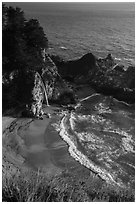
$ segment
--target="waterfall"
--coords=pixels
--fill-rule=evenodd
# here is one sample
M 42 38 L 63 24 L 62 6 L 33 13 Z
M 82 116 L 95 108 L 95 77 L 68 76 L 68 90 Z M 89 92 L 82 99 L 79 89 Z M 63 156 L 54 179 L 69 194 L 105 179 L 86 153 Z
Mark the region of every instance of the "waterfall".
M 40 79 L 41 79 L 44 91 L 45 98 L 46 100 L 47 106 L 49 106 L 48 97 L 46 89 L 44 84 L 42 78 L 38 72 L 37 72 Z

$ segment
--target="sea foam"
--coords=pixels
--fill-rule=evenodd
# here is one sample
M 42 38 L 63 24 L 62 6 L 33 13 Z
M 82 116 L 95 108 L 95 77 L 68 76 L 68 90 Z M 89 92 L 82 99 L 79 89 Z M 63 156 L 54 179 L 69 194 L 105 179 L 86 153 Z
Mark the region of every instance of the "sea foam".
M 73 138 L 68 132 L 69 127 L 67 126 L 66 121 L 68 122 L 68 117 L 69 117 L 67 113 L 65 113 L 65 114 L 62 120 L 61 119 L 60 128 L 60 133 L 59 133 L 62 139 L 67 143 L 69 147 L 68 149 L 71 156 L 77 161 L 81 164 L 88 168 L 89 169 L 93 172 L 94 172 L 104 180 L 108 183 L 109 183 L 123 187 L 124 187 L 120 180 L 119 181 L 117 180 L 116 182 L 116 178 L 113 174 L 113 177 L 109 172 L 104 169 L 103 169 L 96 165 L 85 155 L 80 151 L 77 148 L 77 144 L 76 146 L 75 140 L 71 139 Z M 71 122 L 70 127 L 74 125 L 72 122 L 72 118 L 74 117 L 71 112 L 70 116 Z

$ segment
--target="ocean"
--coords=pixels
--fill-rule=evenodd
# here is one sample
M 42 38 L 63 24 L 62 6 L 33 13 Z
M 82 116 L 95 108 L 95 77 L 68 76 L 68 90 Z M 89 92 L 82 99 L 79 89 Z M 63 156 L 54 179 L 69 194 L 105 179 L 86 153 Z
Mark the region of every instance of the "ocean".
M 44 29 L 46 35 L 49 41 L 49 46 L 48 53 L 58 55 L 67 60 L 70 59 L 78 58 L 87 53 L 91 52 L 98 57 L 106 57 L 108 53 L 112 53 L 115 59 L 120 63 L 124 63 L 125 66 L 135 63 L 135 4 L 133 3 L 73 3 L 75 2 L 69 3 L 21 3 L 16 2 L 12 3 L 6 3 L 8 4 L 20 7 L 24 10 L 26 18 L 37 18 Z

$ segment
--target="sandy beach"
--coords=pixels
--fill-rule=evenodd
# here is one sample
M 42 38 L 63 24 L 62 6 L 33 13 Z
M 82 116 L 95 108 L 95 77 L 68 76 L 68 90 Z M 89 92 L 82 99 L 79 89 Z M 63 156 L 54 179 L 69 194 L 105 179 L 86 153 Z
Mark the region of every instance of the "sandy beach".
M 85 167 L 81 166 L 74 158 L 69 155 L 68 146 L 65 141 L 63 141 L 56 130 L 55 126 L 61 120 L 62 116 L 59 109 L 51 106 L 45 109 L 46 113 L 49 113 L 51 117 L 44 116 L 43 120 L 33 119 L 17 118 L 19 119 L 8 117 L 3 117 L 3 171 L 7 174 L 7 166 L 12 166 L 12 171 L 8 171 L 10 176 L 17 171 L 26 171 L 30 169 L 34 171 L 39 171 L 47 175 L 47 176 L 51 176 L 56 175 L 67 169 L 74 170 L 79 167 L 85 169 Z M 85 171 L 89 172 L 88 170 Z

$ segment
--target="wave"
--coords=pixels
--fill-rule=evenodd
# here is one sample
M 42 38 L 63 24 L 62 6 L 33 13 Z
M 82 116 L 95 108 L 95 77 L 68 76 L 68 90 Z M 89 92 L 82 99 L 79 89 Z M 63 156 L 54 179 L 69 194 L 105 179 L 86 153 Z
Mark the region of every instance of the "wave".
M 119 58 L 115 57 L 115 60 L 121 61 L 121 58 Z
M 118 100 L 115 98 L 112 99 L 115 101 L 115 102 L 123 104 L 129 107 L 133 107 L 135 105 L 133 104 L 129 104 L 123 101 Z
M 48 50 L 53 50 L 54 48 L 53 47 L 49 47 Z
M 60 131 L 59 133 L 61 137 L 68 145 L 69 146 L 68 150 L 71 156 L 77 161 L 81 164 L 83 165 L 89 169 L 93 172 L 97 174 L 97 175 L 108 183 L 110 184 L 117 185 L 121 187 L 126 187 L 119 181 L 115 181 L 116 178 L 115 178 L 107 171 L 96 165 L 85 155 L 80 151 L 78 150 L 77 145 L 77 141 L 74 140 L 74 136 L 73 138 L 72 135 L 69 134 L 69 128 L 74 129 L 73 113 L 70 114 L 69 125 L 69 126 L 67 125 L 68 119 L 69 118 L 68 113 L 65 113 L 65 114 L 62 120 L 61 119 L 60 127 Z
M 95 93 L 87 97 L 80 100 L 80 102 L 90 99 L 90 98 L 98 95 L 102 95 L 98 93 Z
M 98 93 L 95 93 L 87 97 L 80 100 L 80 103 L 77 104 L 75 108 L 79 107 L 81 103 L 81 102 L 91 99 L 93 97 L 94 99 L 95 96 L 99 96 L 103 97 L 103 95 Z M 129 107 L 133 107 L 134 105 L 135 104 L 130 104 L 123 101 L 121 101 L 113 97 L 113 101 L 118 103 L 121 104 L 125 105 Z
M 67 48 L 63 46 L 60 46 L 60 49 L 67 50 Z

